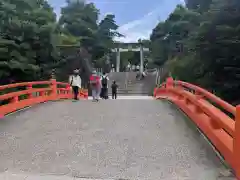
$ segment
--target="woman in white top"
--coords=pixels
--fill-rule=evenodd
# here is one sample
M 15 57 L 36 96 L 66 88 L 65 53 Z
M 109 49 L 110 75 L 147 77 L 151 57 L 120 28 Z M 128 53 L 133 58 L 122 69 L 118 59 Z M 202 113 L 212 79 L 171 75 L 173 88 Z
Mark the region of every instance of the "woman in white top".
M 69 78 L 69 82 L 72 87 L 73 92 L 74 96 L 74 99 L 77 100 L 78 100 L 79 87 L 80 89 L 81 87 L 81 77 L 79 75 L 79 70 L 75 69 L 77 70 L 74 70 L 73 76 L 72 74 Z

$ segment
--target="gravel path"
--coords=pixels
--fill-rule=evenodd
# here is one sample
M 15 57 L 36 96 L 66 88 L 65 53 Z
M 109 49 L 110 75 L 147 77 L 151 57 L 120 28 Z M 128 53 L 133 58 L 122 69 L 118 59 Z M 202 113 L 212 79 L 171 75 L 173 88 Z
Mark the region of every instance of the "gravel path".
M 36 180 L 38 175 L 54 175 L 50 180 L 55 180 L 53 177 L 68 177 L 110 179 L 117 179 L 122 178 L 126 179 L 155 180 L 161 179 L 172 180 L 215 180 L 219 174 L 219 170 L 222 166 L 209 146 L 201 136 L 186 123 L 186 118 L 179 112 L 172 108 L 172 106 L 165 102 L 145 99 L 147 100 L 108 100 L 95 103 L 88 101 L 83 101 L 75 102 L 69 101 L 51 102 L 35 106 L 25 111 L 16 113 L 5 118 L 0 121 L 0 173 L 0 180 L 6 171 L 10 174 L 15 173 L 19 178 L 21 174 L 31 174 Z

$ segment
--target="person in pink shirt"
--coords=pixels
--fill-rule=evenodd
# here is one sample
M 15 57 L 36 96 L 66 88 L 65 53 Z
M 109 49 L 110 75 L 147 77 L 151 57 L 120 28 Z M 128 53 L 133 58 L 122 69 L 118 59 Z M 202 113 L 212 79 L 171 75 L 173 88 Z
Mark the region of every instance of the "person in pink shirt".
M 96 71 L 93 71 L 92 75 L 90 77 L 90 84 L 92 92 L 93 101 L 99 101 L 99 97 L 101 92 L 101 83 L 100 76 L 98 76 Z

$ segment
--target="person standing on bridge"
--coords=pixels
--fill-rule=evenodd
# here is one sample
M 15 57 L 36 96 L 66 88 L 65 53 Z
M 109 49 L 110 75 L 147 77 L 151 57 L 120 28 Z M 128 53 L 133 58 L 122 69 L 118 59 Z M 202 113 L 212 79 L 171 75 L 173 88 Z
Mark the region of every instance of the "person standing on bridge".
M 101 86 L 102 88 L 100 77 L 98 76 L 96 71 L 94 70 L 91 76 L 90 77 L 90 84 L 92 92 L 93 101 L 97 101 L 97 102 L 99 101 L 99 97 L 101 92 Z
M 132 63 L 128 62 L 127 69 L 128 72 L 132 71 L 131 70 L 131 64 Z
M 117 99 L 117 94 L 118 84 L 117 86 L 116 81 L 113 81 L 112 86 L 111 84 L 112 92 L 112 99 Z
M 101 91 L 102 97 L 103 99 L 107 99 L 108 97 L 108 83 L 109 79 L 105 72 L 104 71 L 103 75 L 102 75 L 100 80 L 101 80 L 102 87 Z
M 79 75 L 79 70 L 77 69 L 75 69 L 73 73 L 74 74 L 69 77 L 69 79 L 70 87 L 71 85 L 74 96 L 74 99 L 77 100 L 78 100 L 79 87 L 80 89 L 81 87 L 81 77 Z

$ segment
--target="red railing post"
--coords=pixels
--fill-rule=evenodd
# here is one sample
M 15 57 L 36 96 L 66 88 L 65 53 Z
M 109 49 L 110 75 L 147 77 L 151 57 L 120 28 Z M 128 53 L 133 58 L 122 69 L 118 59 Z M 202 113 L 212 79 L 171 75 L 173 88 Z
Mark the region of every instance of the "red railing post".
M 28 90 L 31 90 L 32 88 L 32 84 L 28 84 L 27 87 Z M 28 93 L 28 99 L 31 99 L 33 96 L 31 92 L 29 95 Z
M 68 96 L 69 100 L 70 99 L 72 98 L 71 87 L 69 83 L 66 87 Z
M 172 77 L 168 77 L 166 80 L 166 88 L 170 88 L 173 87 L 174 83 L 174 81 Z
M 166 87 L 166 92 L 170 93 L 170 90 L 168 90 L 174 87 L 174 81 L 172 77 L 168 77 L 166 80 L 166 84 L 165 89 Z
M 80 98 L 80 99 L 84 97 L 84 94 L 81 88 L 79 88 L 78 98 Z
M 58 97 L 57 90 L 57 84 L 56 79 L 52 79 L 50 80 L 51 82 L 51 100 L 57 100 L 57 95 Z
M 88 99 L 88 91 L 84 91 L 84 98 L 87 99 Z
M 45 96 L 45 92 L 43 91 L 42 90 L 39 94 L 39 96 L 42 96 L 40 97 Z
M 235 162 L 235 168 L 234 166 L 235 173 L 237 177 L 237 179 L 240 179 L 240 106 L 239 104 L 236 108 L 235 124 L 235 128 L 233 140 L 233 159 Z
M 11 98 L 10 102 L 13 103 L 17 103 L 19 100 L 18 96 L 14 96 L 16 97 Z

